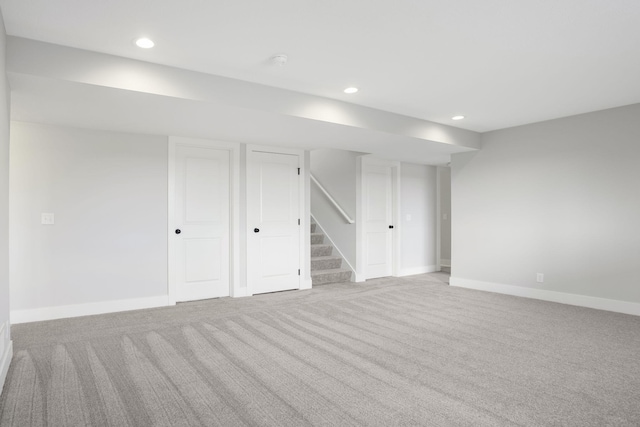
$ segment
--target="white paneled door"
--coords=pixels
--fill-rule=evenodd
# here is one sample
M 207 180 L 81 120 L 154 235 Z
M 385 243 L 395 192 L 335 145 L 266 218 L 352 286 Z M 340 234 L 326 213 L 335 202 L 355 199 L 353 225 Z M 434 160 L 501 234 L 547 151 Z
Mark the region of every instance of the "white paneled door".
M 250 292 L 255 294 L 300 288 L 300 219 L 299 192 L 300 188 L 299 163 L 299 156 L 278 153 L 251 151 L 248 166 L 248 212 L 247 216 L 248 234 L 248 277 L 250 284 Z
M 390 166 L 368 164 L 363 165 L 364 217 L 365 261 L 365 279 L 392 276 L 392 250 L 393 228 L 392 171 Z
M 175 229 L 172 236 L 175 240 L 176 301 L 186 301 L 228 296 L 230 292 L 229 268 L 230 204 L 230 151 L 191 146 L 176 145 L 175 157 Z

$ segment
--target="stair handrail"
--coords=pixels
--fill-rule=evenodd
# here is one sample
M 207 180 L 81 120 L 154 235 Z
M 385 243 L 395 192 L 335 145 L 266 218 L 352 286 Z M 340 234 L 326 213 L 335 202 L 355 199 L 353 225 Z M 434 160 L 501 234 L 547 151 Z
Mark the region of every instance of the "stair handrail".
M 311 179 L 325 195 L 334 206 L 342 215 L 347 221 L 349 224 L 353 224 L 354 220 L 350 218 L 348 214 L 343 210 L 337 202 L 327 191 L 314 176 L 313 174 L 309 174 Z

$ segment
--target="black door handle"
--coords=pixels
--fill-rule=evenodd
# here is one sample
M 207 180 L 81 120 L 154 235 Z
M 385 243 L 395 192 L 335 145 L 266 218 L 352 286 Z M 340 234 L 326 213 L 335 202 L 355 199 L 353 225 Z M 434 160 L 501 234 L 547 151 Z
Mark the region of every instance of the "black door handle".
M 393 229 L 395 227 L 393 225 L 389 225 L 389 229 Z
M 180 234 L 181 232 L 181 230 L 180 229 L 176 229 L 175 232 L 175 234 Z
M 254 232 L 257 233 L 260 231 L 258 228 L 254 228 Z

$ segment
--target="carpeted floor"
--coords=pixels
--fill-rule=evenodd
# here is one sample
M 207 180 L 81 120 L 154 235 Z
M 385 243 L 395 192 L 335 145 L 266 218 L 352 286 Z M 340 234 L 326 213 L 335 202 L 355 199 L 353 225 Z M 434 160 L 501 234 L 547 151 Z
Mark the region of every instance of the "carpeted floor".
M 277 293 L 248 298 L 211 300 L 157 309 L 19 325 L 12 327 L 15 354 L 0 402 L 0 425 L 5 426 L 244 426 L 410 426 L 636 426 L 640 425 L 640 317 L 612 313 L 446 286 L 447 274 L 431 274 L 318 287 L 312 290 Z

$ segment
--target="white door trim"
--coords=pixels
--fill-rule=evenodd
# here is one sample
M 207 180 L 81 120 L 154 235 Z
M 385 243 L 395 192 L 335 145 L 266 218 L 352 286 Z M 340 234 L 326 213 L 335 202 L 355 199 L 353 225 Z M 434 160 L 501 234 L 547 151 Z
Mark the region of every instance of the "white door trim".
M 300 240 L 299 244 L 300 252 L 300 265 L 301 271 L 299 283 L 299 289 L 311 289 L 310 271 L 306 271 L 310 265 L 310 214 L 308 206 L 307 195 L 309 184 L 308 156 L 304 150 L 250 144 L 246 144 L 246 164 L 244 182 L 248 184 L 249 176 L 249 169 L 252 165 L 252 152 L 265 152 L 269 153 L 294 155 L 299 157 L 300 176 L 299 195 L 299 208 L 301 224 Z M 251 280 L 253 276 L 251 268 L 255 268 L 251 262 L 246 262 L 246 276 L 247 280 L 246 295 L 253 295 Z M 245 191 L 245 206 L 249 207 L 249 196 L 248 191 Z M 246 224 L 247 228 L 246 233 L 249 233 L 252 224 Z M 245 224 L 246 222 L 246 211 L 245 213 Z
M 357 158 L 356 167 L 356 269 L 355 278 L 356 282 L 362 282 L 366 280 L 365 269 L 366 262 L 365 258 L 366 250 L 366 245 L 364 229 L 365 206 L 363 186 L 364 170 L 364 165 L 374 165 L 389 166 L 391 169 L 392 181 L 392 212 L 394 229 L 392 235 L 392 276 L 396 277 L 400 277 L 401 257 L 401 237 L 402 225 L 400 208 L 401 180 L 401 162 L 375 158 L 370 155 L 365 155 Z
M 168 301 L 169 305 L 176 305 L 177 287 L 175 273 L 175 268 L 173 264 L 176 249 L 173 237 L 175 226 L 175 158 L 177 145 L 224 150 L 228 150 L 230 155 L 230 234 L 229 238 L 230 246 L 230 293 L 232 297 L 245 295 L 240 282 L 240 168 L 240 144 L 231 142 L 215 141 L 191 138 L 170 136 L 168 143 L 168 213 L 167 236 L 168 241 L 167 284 Z
M 442 224 L 442 214 L 441 187 L 441 175 L 442 167 L 437 165 L 436 170 L 436 236 L 436 271 L 441 271 L 441 260 Z

